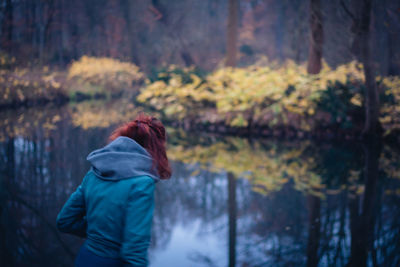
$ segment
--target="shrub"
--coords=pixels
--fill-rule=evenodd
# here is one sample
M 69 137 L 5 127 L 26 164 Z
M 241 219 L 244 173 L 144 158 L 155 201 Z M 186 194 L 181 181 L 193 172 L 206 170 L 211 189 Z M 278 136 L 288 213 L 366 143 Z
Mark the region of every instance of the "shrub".
M 359 63 L 352 62 L 334 69 L 329 68 L 326 64 L 318 75 L 307 75 L 306 65 L 298 65 L 290 61 L 280 66 L 251 66 L 244 68 L 225 68 L 219 69 L 203 78 L 193 73 L 189 73 L 190 79 L 184 78 L 187 74 L 169 73 L 167 80 L 148 81 L 138 98 L 139 101 L 147 103 L 154 108 L 165 113 L 166 116 L 182 119 L 186 117 L 195 117 L 203 121 L 212 122 L 221 121 L 232 126 L 245 127 L 250 123 L 258 125 L 279 126 L 291 126 L 305 131 L 309 131 L 322 122 L 339 121 L 347 117 L 346 110 L 353 110 L 361 107 L 360 88 L 364 82 L 362 69 Z M 210 109 L 214 111 L 215 116 L 210 116 Z M 338 112 L 346 106 L 344 113 Z M 324 105 L 329 102 L 330 106 Z
M 121 124 L 126 122 L 136 117 L 139 113 L 143 112 L 143 109 L 132 104 L 129 99 L 122 98 L 115 101 L 88 101 L 81 103 L 71 105 L 71 116 L 72 124 L 77 127 L 80 127 L 85 130 L 95 128 L 106 128 L 115 125 Z
M 78 87 L 72 87 L 71 90 L 80 91 L 84 93 L 99 92 L 110 92 L 112 93 L 121 91 L 124 89 L 131 88 L 134 84 L 143 80 L 144 76 L 136 65 L 126 62 L 122 62 L 116 59 L 108 58 L 100 58 L 84 56 L 79 59 L 79 60 L 72 63 L 68 70 L 68 78 L 73 81 L 77 82 Z
M 400 130 L 400 105 L 399 107 L 400 99 L 400 77 L 392 76 L 390 77 L 379 78 L 381 81 L 382 94 L 381 95 L 381 112 L 380 121 L 382 125 L 385 130 L 385 134 L 389 134 L 395 130 Z
M 60 74 L 54 71 L 50 71 L 48 67 L 44 67 L 41 69 L 14 68 L 13 70 L 6 70 L 0 69 L 0 106 L 15 105 L 23 103 L 31 104 L 39 101 L 54 101 L 65 100 L 66 96 L 61 82 L 59 78 Z
M 16 62 L 16 61 L 15 57 L 12 57 L 7 54 L 3 52 L 0 52 L 0 69 L 9 69 L 13 68 Z

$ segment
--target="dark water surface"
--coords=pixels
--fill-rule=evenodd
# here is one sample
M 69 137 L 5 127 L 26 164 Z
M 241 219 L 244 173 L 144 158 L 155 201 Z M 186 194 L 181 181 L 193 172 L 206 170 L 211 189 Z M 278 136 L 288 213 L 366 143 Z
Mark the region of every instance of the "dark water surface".
M 274 140 L 253 140 L 238 138 L 220 138 L 204 135 L 196 135 L 169 128 L 169 155 L 173 169 L 173 179 L 157 184 L 156 204 L 149 257 L 152 267 L 235 266 L 400 266 L 400 152 L 386 145 L 353 143 L 349 144 L 315 143 L 304 141 L 281 142 Z M 109 103 L 93 102 L 54 108 L 5 111 L 0 113 L 0 159 L 1 165 L 0 188 L 0 266 L 71 266 L 82 240 L 58 232 L 55 227 L 55 218 L 67 198 L 78 186 L 89 167 L 85 159 L 89 152 L 104 145 L 115 124 L 132 117 L 140 110 L 127 103 Z

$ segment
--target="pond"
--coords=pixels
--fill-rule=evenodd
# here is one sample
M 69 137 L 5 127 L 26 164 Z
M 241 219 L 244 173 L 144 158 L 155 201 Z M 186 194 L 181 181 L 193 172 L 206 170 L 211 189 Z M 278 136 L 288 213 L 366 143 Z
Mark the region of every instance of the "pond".
M 400 266 L 400 260 L 400 152 L 386 144 L 337 143 L 288 140 L 284 141 L 215 136 L 208 134 L 188 132 L 168 127 L 168 153 L 173 169 L 173 177 L 156 185 L 156 206 L 152 230 L 152 242 L 149 252 L 150 267 L 231 266 L 366 266 Z M 116 125 L 133 117 L 142 108 L 123 102 L 87 102 L 63 106 L 2 111 L 0 115 L 0 155 L 1 165 L 0 188 L 0 240 L 1 266 L 72 266 L 74 258 L 83 240 L 57 232 L 55 225 L 55 219 L 64 202 L 80 183 L 89 166 L 85 158 L 93 150 L 105 145 L 108 136 Z

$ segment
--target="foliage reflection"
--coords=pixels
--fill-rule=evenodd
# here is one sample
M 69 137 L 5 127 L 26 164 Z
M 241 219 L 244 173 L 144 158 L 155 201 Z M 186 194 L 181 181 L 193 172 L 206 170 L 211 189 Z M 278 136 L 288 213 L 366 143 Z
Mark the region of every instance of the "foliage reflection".
M 286 266 L 290 265 L 325 266 L 365 266 L 371 263 L 384 266 L 397 266 L 400 261 L 400 248 L 396 238 L 400 231 L 400 174 L 398 165 L 400 154 L 396 149 L 379 143 L 359 144 L 316 143 L 311 141 L 281 142 L 274 140 L 257 140 L 199 135 L 169 128 L 169 154 L 175 174 L 171 181 L 157 185 L 151 260 L 156 267 L 163 252 L 194 266 Z M 68 196 L 80 182 L 89 167 L 84 158 L 90 151 L 103 145 L 114 126 L 134 116 L 141 109 L 119 102 L 109 103 L 89 102 L 58 108 L 20 110 L 1 113 L 0 158 L 1 163 L 0 196 L 1 260 L 8 266 L 38 265 L 43 266 L 70 266 L 81 242 L 74 238 L 59 234 L 54 228 L 55 216 Z M 196 247 L 190 239 L 177 241 L 175 234 L 178 228 L 187 233 L 196 225 L 198 232 L 194 238 L 197 243 L 207 237 L 215 239 L 215 244 Z M 192 247 L 189 256 L 173 249 L 173 242 L 183 242 L 185 247 Z

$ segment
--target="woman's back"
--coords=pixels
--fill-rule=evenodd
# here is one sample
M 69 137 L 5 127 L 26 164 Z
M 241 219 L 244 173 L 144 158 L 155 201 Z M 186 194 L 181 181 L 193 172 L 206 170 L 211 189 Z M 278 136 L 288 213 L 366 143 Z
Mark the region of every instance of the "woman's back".
M 148 152 L 131 138 L 121 136 L 102 149 L 93 151 L 87 158 L 92 166 L 91 170 L 87 173 L 78 189 L 73 193 L 61 211 L 57 219 L 57 225 L 60 230 L 87 238 L 84 246 L 90 251 L 99 256 L 107 258 L 120 259 L 124 262 L 139 266 L 147 266 L 147 249 L 149 245 L 154 204 L 153 194 L 155 182 L 159 179 L 151 158 Z
M 152 217 L 154 206 L 153 196 L 154 188 L 154 180 L 147 176 L 142 176 L 114 181 L 106 181 L 99 178 L 91 171 L 86 177 L 86 182 L 87 186 L 84 186 L 84 195 L 92 197 L 85 198 L 85 202 L 87 211 L 87 237 L 86 244 L 89 250 L 98 255 L 112 258 L 125 257 L 133 257 L 137 259 L 144 258 L 146 256 L 136 253 L 130 256 L 127 250 L 130 246 L 143 247 L 148 247 L 150 239 Z

